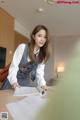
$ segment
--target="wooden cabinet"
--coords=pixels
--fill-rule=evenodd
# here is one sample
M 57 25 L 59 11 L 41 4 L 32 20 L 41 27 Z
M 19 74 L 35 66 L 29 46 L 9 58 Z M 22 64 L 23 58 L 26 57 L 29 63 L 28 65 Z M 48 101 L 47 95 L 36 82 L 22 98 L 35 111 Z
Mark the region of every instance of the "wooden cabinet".
M 6 58 L 6 65 L 10 63 L 11 62 L 14 51 L 14 45 L 15 47 L 14 43 L 15 45 L 14 40 L 14 18 L 1 8 L 0 9 L 0 46 L 5 47 L 7 49 Z
M 15 50 L 19 44 L 24 43 L 28 43 L 29 41 L 29 39 L 23 35 L 15 31 Z

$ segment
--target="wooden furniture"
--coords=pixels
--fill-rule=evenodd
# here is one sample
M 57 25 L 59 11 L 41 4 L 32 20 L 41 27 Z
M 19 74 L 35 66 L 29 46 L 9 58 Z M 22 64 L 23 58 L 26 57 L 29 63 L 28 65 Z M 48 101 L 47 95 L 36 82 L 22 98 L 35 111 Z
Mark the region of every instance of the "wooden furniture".
M 16 49 L 18 45 L 22 43 L 26 43 L 25 44 L 29 42 L 29 39 L 23 35 L 15 31 L 15 47 Z
M 23 35 L 22 35 L 19 33 L 15 31 L 14 32 L 15 24 L 14 17 L 9 14 L 4 10 L 0 7 L 0 45 L 1 47 L 5 47 L 7 49 L 6 58 L 6 65 L 10 63 L 12 60 L 13 55 L 16 48 L 20 43 L 26 43 L 30 40 L 28 38 Z
M 14 42 L 14 18 L 10 15 L 4 10 L 0 7 L 0 46 L 5 47 L 7 49 L 6 58 L 6 65 L 10 63 L 11 62 L 14 50 L 14 45 L 15 47 Z

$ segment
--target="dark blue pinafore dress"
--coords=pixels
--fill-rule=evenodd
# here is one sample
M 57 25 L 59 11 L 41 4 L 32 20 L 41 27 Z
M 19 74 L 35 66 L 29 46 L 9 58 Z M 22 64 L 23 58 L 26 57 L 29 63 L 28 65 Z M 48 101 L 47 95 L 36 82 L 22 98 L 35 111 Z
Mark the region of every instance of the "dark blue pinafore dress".
M 36 71 L 38 64 L 37 60 L 35 63 L 35 61 L 31 62 L 32 61 L 28 62 L 27 60 L 28 54 L 28 47 L 26 44 L 22 58 L 19 65 L 19 69 L 17 73 L 17 80 L 20 86 L 32 86 L 30 87 L 37 85 L 35 84 L 34 83 L 34 82 L 36 78 Z M 12 88 L 11 84 L 10 84 L 8 79 L 6 80 L 5 80 L 1 88 L 1 90 L 6 89 L 11 89 Z

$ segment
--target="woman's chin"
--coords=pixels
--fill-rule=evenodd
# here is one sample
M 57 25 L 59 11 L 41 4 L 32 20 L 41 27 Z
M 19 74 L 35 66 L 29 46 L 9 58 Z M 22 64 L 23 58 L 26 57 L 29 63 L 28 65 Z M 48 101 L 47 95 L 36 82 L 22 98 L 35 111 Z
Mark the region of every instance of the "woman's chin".
M 43 47 L 43 44 L 40 44 L 39 47 Z

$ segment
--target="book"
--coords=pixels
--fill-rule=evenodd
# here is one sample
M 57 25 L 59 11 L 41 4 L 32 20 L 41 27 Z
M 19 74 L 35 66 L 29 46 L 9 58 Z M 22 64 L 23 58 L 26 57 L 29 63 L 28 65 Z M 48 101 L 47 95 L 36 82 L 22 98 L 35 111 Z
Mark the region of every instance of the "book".
M 26 96 L 33 95 L 36 94 L 34 95 L 40 94 L 39 90 L 35 87 L 17 87 L 15 91 L 14 92 L 13 96 Z

